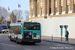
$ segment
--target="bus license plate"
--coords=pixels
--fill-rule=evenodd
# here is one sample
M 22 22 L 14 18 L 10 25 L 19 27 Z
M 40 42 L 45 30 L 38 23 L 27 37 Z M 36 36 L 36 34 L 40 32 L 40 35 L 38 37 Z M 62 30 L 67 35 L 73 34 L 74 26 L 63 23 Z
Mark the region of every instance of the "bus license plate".
M 35 41 L 31 41 L 29 42 L 33 42 Z

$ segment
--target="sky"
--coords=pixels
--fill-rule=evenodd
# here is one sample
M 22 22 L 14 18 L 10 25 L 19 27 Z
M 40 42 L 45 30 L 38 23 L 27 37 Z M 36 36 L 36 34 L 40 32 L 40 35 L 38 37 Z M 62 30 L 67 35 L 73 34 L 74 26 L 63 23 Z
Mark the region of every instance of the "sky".
M 11 10 L 7 12 L 13 12 L 11 11 L 17 9 L 18 10 L 19 9 L 24 11 L 27 10 L 29 11 L 29 0 L 0 0 L 0 6 L 5 7 L 8 11 L 8 6 L 10 9 Z M 22 5 L 21 6 L 21 8 L 18 8 L 18 4 Z M 23 17 L 23 21 L 25 18 L 26 17 Z M 24 16 L 24 15 L 23 14 L 23 16 Z
M 15 9 L 19 10 L 18 9 L 24 10 L 28 10 L 29 12 L 29 0 L 0 0 L 0 6 L 5 7 L 8 11 L 8 6 L 10 8 L 10 12 Z M 18 4 L 22 5 L 21 6 L 21 8 L 18 8 Z

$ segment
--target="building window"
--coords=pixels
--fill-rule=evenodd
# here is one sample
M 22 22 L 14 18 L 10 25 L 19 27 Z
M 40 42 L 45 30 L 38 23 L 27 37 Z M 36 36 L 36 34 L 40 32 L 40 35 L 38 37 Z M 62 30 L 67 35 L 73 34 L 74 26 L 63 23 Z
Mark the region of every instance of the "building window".
M 42 7 L 41 9 L 41 16 L 42 14 Z
M 67 7 L 68 9 L 67 10 L 69 14 L 69 8 L 70 8 L 68 4 Z
M 51 8 L 49 8 L 49 14 L 51 14 Z
M 55 13 L 57 13 L 57 7 L 55 7 Z
M 61 6 L 61 15 L 63 11 L 63 6 Z
M 33 15 L 33 9 L 32 11 L 32 17 Z

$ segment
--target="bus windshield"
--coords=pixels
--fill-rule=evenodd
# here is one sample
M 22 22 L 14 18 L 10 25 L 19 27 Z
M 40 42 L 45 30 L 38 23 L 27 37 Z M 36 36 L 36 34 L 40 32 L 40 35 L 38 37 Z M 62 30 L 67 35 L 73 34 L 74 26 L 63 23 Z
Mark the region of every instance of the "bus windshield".
M 24 23 L 24 30 L 40 30 L 40 24 L 38 23 Z

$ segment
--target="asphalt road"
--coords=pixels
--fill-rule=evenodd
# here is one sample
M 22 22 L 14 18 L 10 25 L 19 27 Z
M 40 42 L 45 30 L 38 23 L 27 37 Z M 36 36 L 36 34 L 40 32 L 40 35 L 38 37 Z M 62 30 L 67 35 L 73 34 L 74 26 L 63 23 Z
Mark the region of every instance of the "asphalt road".
M 35 45 L 29 44 L 23 44 L 25 43 L 21 44 L 16 44 L 16 43 L 9 40 L 8 36 L 0 36 L 0 50 L 75 50 L 75 46 L 73 45 L 63 44 L 59 43 L 55 43 L 46 41 L 42 41 L 41 43 L 36 43 Z

